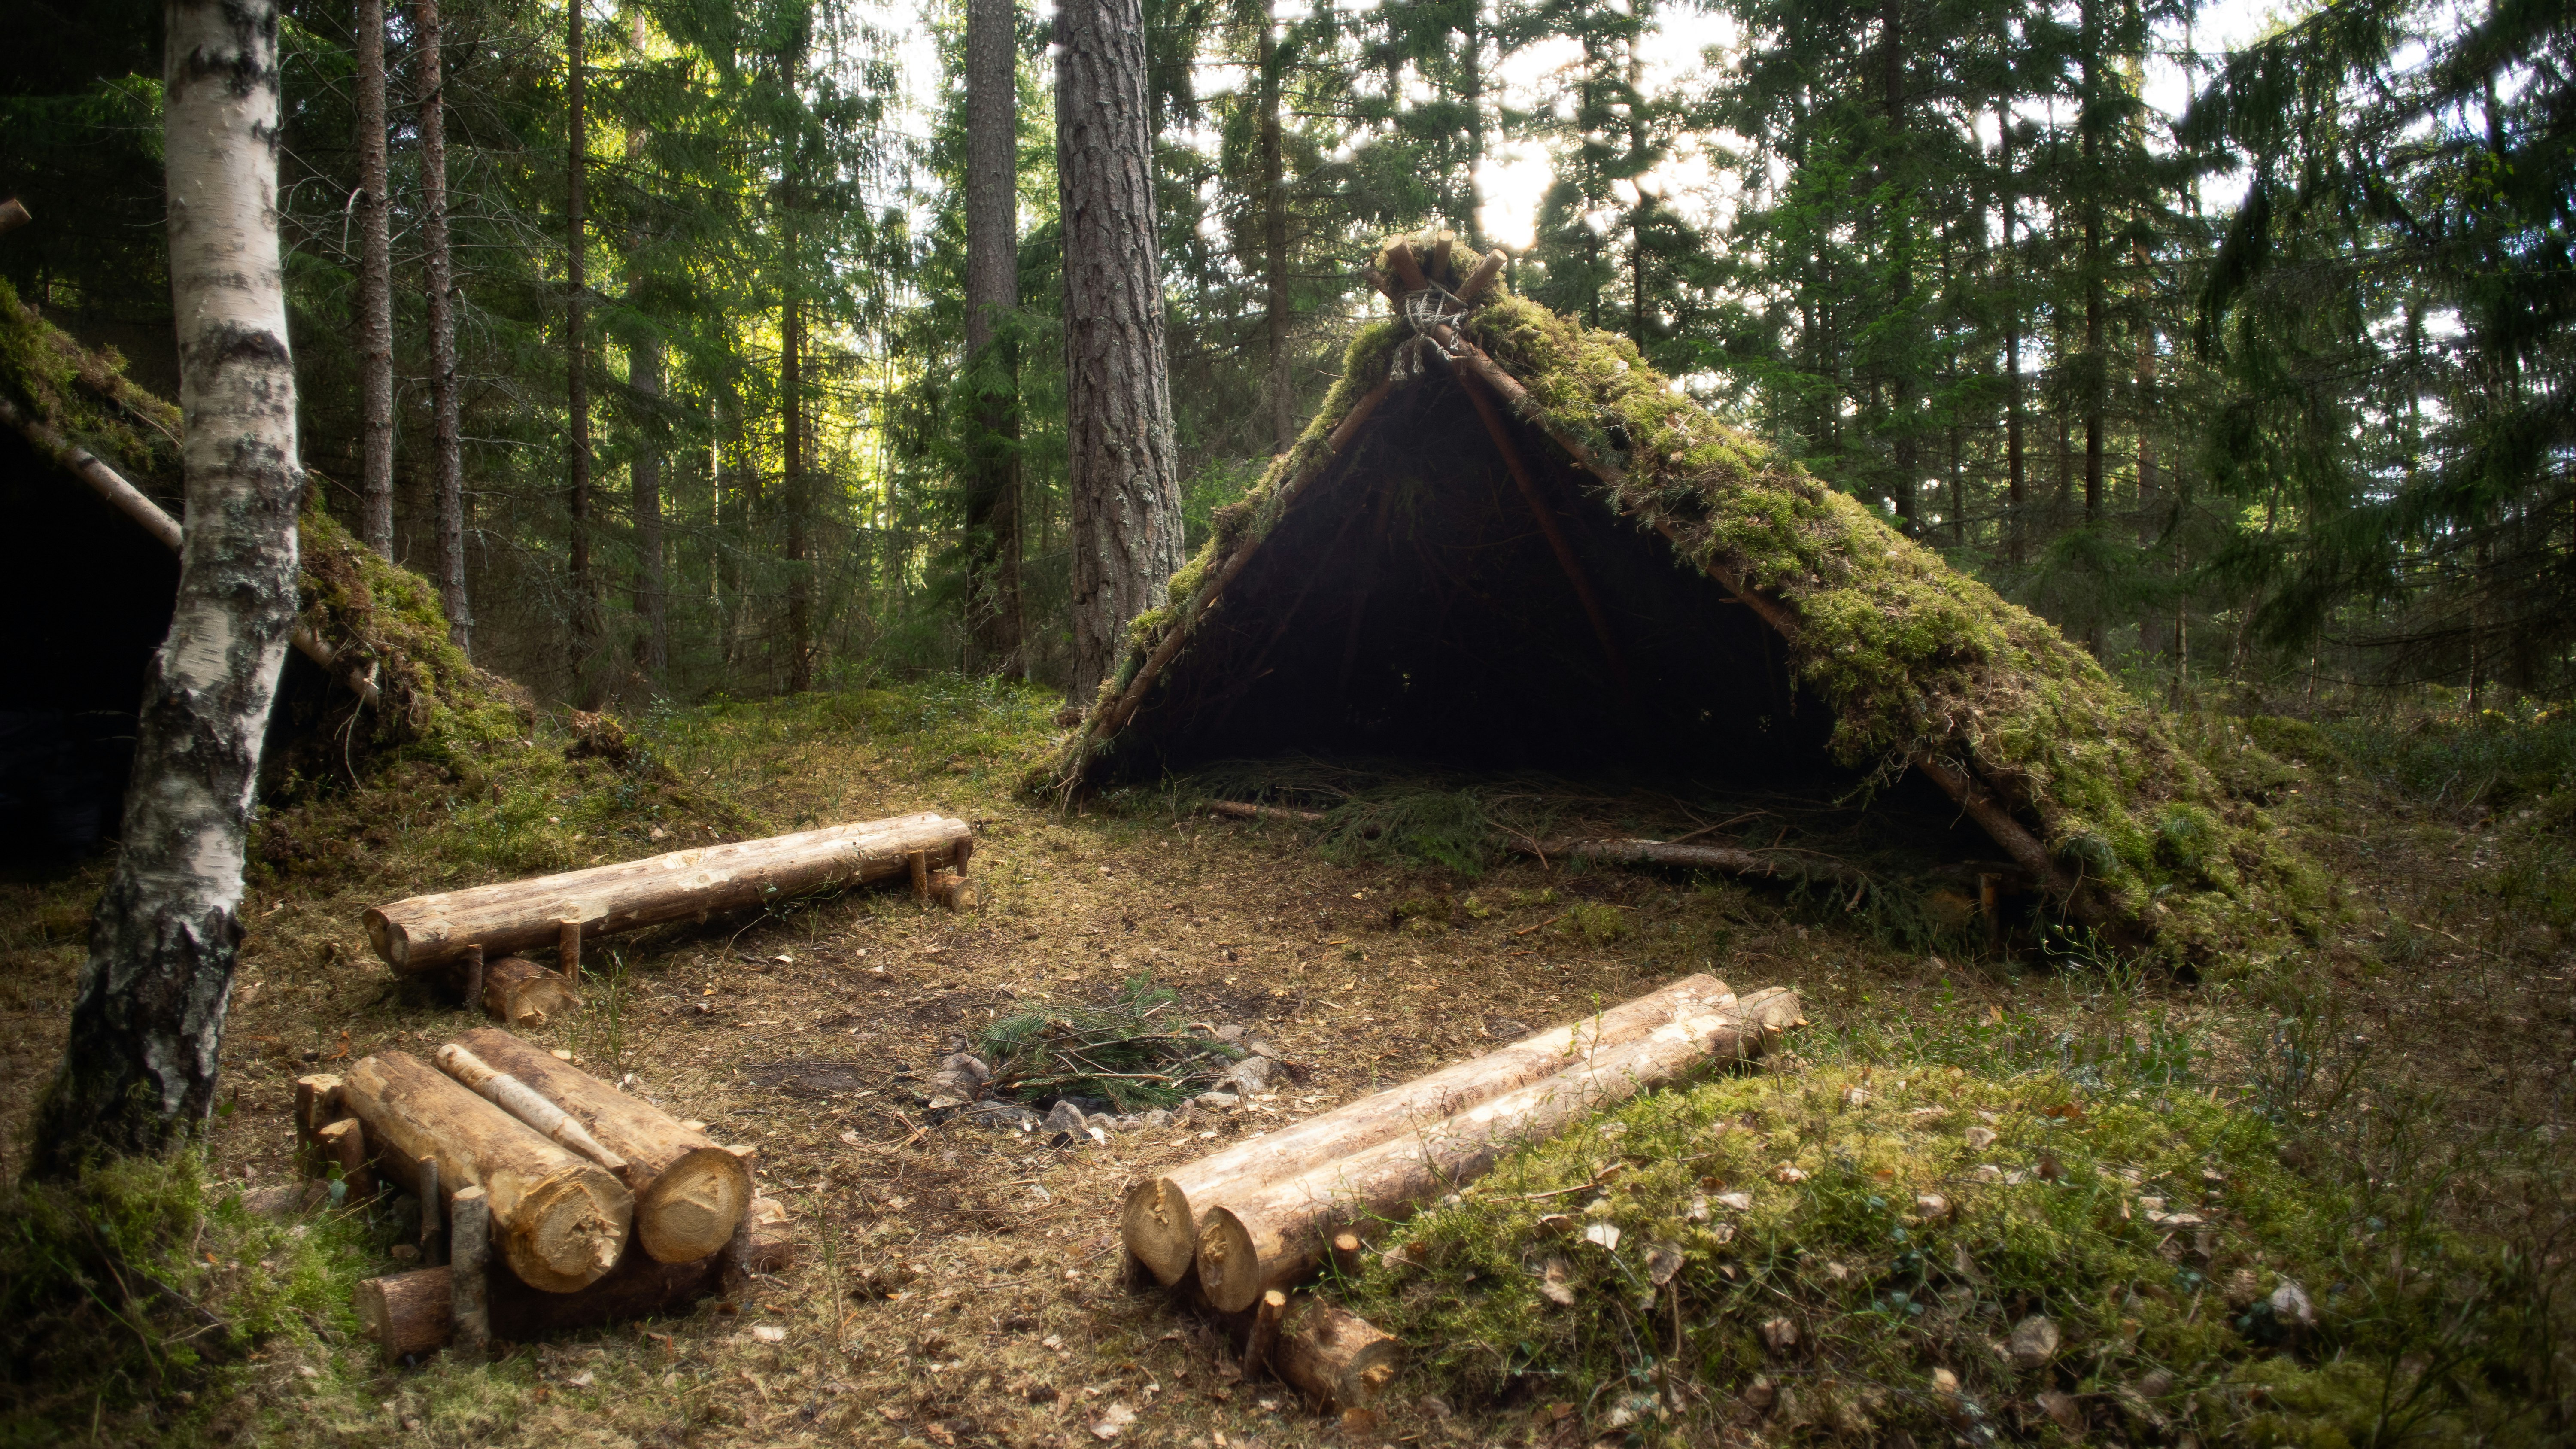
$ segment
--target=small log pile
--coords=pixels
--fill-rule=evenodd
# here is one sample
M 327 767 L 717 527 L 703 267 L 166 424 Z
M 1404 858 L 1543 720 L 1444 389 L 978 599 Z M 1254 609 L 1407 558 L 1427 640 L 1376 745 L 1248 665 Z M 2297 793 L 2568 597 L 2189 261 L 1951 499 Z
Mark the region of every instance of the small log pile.
M 574 1006 L 583 942 L 606 934 L 769 904 L 782 897 L 906 876 L 918 901 L 971 910 L 977 895 L 966 874 L 973 847 L 971 828 L 962 820 L 926 812 L 757 840 L 682 850 L 635 861 L 406 899 L 366 911 L 363 919 L 372 949 L 399 974 L 446 978 L 500 1021 L 533 1026 Z M 558 973 L 513 954 L 547 946 L 557 950 Z
M 1247 1371 L 1265 1366 L 1318 1403 L 1353 1410 L 1367 1407 L 1397 1370 L 1402 1345 L 1352 1314 L 1316 1298 L 1292 1300 L 1293 1290 L 1333 1259 L 1354 1266 L 1370 1241 L 1432 1200 L 1480 1177 L 1511 1149 L 1556 1135 L 1602 1108 L 1716 1062 L 1755 1057 L 1772 1037 L 1803 1020 L 1796 994 L 1774 987 L 1740 998 L 1712 976 L 1694 975 L 1630 1002 L 1234 1146 L 1129 1188 L 1120 1221 L 1133 1280 L 1160 1282 L 1241 1328 Z
M 783 1266 L 793 1258 L 777 1205 L 756 1197 L 745 1150 L 718 1145 L 693 1126 L 504 1032 L 485 1028 L 439 1048 L 433 1066 L 402 1052 L 380 1052 L 355 1063 L 345 1077 L 313 1075 L 297 1082 L 296 1127 L 313 1168 L 338 1170 L 352 1197 L 390 1185 L 418 1196 L 424 1258 L 434 1266 L 368 1280 L 357 1291 L 359 1313 L 389 1361 L 455 1342 L 469 1346 L 680 1309 L 700 1297 L 737 1290 L 746 1275 Z

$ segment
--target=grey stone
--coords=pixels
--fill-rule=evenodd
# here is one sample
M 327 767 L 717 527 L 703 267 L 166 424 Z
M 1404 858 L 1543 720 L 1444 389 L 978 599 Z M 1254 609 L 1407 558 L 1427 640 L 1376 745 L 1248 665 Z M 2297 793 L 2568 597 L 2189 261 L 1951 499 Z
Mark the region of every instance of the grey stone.
M 1236 1062 L 1228 1071 L 1226 1081 L 1240 1085 L 1240 1090 L 1246 1095 L 1255 1095 L 1266 1090 L 1275 1065 L 1270 1059 L 1258 1055 Z
M 1241 1098 L 1239 1094 L 1218 1090 L 1211 1090 L 1200 1094 L 1193 1099 L 1193 1104 L 1204 1109 L 1228 1109 L 1236 1107 L 1240 1104 Z
M 1174 1114 L 1169 1110 L 1157 1108 L 1145 1113 L 1141 1119 L 1143 1125 L 1150 1128 L 1164 1128 L 1173 1124 Z
M 1078 1138 L 1085 1134 L 1086 1118 L 1080 1108 L 1069 1102 L 1059 1101 L 1046 1115 L 1042 1123 L 1043 1128 L 1050 1132 L 1066 1133 Z
M 1022 1104 L 1002 1101 L 986 1101 L 966 1107 L 961 1114 L 965 1119 L 984 1126 L 1008 1130 L 1032 1130 L 1041 1122 L 1039 1114 Z
M 940 1064 L 941 1071 L 955 1071 L 967 1073 L 979 1084 L 990 1082 L 992 1074 L 990 1067 L 980 1058 L 968 1053 L 957 1053 L 944 1058 Z

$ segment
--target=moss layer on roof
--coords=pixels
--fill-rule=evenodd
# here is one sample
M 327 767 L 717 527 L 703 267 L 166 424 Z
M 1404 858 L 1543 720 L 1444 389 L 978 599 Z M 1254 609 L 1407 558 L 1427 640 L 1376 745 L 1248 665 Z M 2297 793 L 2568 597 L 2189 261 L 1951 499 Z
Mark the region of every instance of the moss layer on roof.
M 1761 442 L 1714 419 L 1646 364 L 1628 339 L 1590 329 L 1497 288 L 1467 316 L 1459 331 L 1527 390 L 1520 418 L 1589 452 L 1607 480 L 1591 489 L 1609 508 L 1668 533 L 1683 556 L 1782 605 L 1791 670 L 1835 711 L 1832 751 L 1843 765 L 1885 780 L 1924 756 L 1967 769 L 2005 799 L 2070 876 L 2170 958 L 2208 963 L 2222 951 L 2261 956 L 2313 917 L 2325 894 L 2314 869 L 2280 839 L 2256 801 L 2233 798 L 2161 720 L 2044 620 L 2006 600 Z M 1330 435 L 1388 372 L 1410 325 L 1394 319 L 1365 328 L 1349 347 L 1344 374 L 1299 440 L 1219 522 L 1208 544 L 1172 579 L 1171 603 L 1136 619 L 1129 654 L 1059 763 L 1058 780 L 1071 785 L 1120 748 L 1119 731 L 1101 728 L 1150 656 L 1203 617 L 1232 565 L 1257 546 L 1331 459 Z

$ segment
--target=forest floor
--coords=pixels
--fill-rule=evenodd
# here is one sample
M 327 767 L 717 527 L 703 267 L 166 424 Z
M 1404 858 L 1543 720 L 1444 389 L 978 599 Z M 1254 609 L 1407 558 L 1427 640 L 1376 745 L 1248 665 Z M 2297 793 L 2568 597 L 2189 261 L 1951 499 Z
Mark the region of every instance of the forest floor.
M 7 1441 L 84 1428 L 101 1442 L 612 1445 L 801 1443 L 1089 1444 L 1112 1403 L 1135 1412 L 1117 1442 L 1203 1446 L 1516 1442 L 1530 1435 L 1527 1408 L 1431 1405 L 1400 1379 L 1380 1420 L 1349 1433 L 1269 1383 L 1243 1382 L 1216 1339 L 1160 1299 L 1123 1288 L 1113 1212 L 1127 1182 L 1694 970 L 1736 987 L 1795 986 L 1811 1019 L 1799 1058 L 2072 1061 L 2103 1043 L 2185 1043 L 2196 1082 L 2259 1107 L 2318 1147 L 2320 1164 L 2523 1248 L 2563 1306 L 2569 1205 L 2566 1153 L 2528 1150 L 2576 1126 L 2576 1025 L 2564 902 L 2526 807 L 2393 783 L 2319 742 L 2277 810 L 2336 879 L 2341 907 L 2325 938 L 2262 973 L 2189 985 L 2130 972 L 1907 950 L 1769 886 L 1513 865 L 1481 875 L 1324 855 L 1306 828 L 1187 814 L 1185 800 L 1138 793 L 1059 815 L 1017 788 L 1050 741 L 1044 700 L 919 686 L 856 706 L 830 697 L 672 712 L 636 726 L 659 768 L 738 815 L 737 835 L 935 809 L 973 822 L 982 909 L 949 915 L 875 888 L 734 921 L 613 939 L 594 949 L 586 1013 L 541 1036 L 584 1066 L 758 1151 L 761 1188 L 788 1208 L 798 1259 L 737 1303 L 513 1349 L 489 1361 L 382 1366 L 343 1312 L 319 1312 L 190 1390 L 181 1374 L 121 1408 L 106 1388 L 16 1384 Z M 209 1165 L 218 1184 L 254 1189 L 290 1179 L 292 1079 L 392 1047 L 423 1055 L 476 1020 L 391 974 L 364 948 L 363 907 L 439 885 L 410 843 L 458 806 L 436 790 L 384 787 L 348 810 L 269 824 L 346 836 L 341 866 L 267 872 L 253 885 Z M 905 1081 L 1026 1002 L 1102 1002 L 1139 975 L 1179 992 L 1181 1020 L 1248 1024 L 1310 1069 L 1272 1102 L 1096 1145 L 1050 1148 L 1041 1135 L 925 1121 Z M 12 1175 L 30 1105 L 57 1053 L 98 868 L 0 890 L 0 1116 Z M 331 1211 L 338 1279 L 397 1269 L 387 1220 Z M 639 814 L 572 848 L 614 858 L 660 850 Z M 558 828 L 583 798 L 635 792 L 608 769 L 566 777 Z M 1405 901 L 1446 900 L 1445 921 L 1398 921 Z

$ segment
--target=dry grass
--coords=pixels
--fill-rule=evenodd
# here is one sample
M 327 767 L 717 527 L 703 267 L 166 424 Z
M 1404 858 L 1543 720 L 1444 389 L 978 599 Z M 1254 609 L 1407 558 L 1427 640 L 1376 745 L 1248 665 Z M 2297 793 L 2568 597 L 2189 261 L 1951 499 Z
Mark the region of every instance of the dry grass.
M 985 908 L 958 918 L 874 890 L 708 927 L 643 933 L 598 952 L 589 1013 L 548 1040 L 730 1140 L 757 1143 L 763 1186 L 794 1213 L 801 1257 L 742 1304 L 515 1349 L 496 1362 L 383 1369 L 340 1327 L 274 1346 L 216 1401 L 99 1414 L 102 1441 L 463 1444 L 1094 1443 L 1088 1427 L 1113 1400 L 1140 1410 L 1121 1443 L 1387 1443 L 1418 1435 L 1515 1441 L 1528 1421 L 1398 1407 L 1364 1440 L 1233 1374 L 1228 1353 L 1184 1318 L 1119 1286 L 1112 1209 L 1131 1177 L 1476 1052 L 1495 1039 L 1709 968 L 1739 987 L 1796 985 L 1814 1017 L 1857 1041 L 1951 1014 L 2007 1016 L 2040 1037 L 2153 1014 L 2209 1053 L 2204 1072 L 2310 1124 L 2309 1138 L 2396 1192 L 2451 1164 L 2433 1199 L 2467 1223 L 2532 1240 L 2533 1262 L 2564 1263 L 2565 1178 L 2505 1152 L 2507 1136 L 2566 1121 L 2575 1036 L 2563 939 L 2503 912 L 2481 889 L 2505 827 L 2318 774 L 2287 813 L 2339 877 L 2347 908 L 2337 935 L 2291 970 L 2208 989 L 1900 953 L 1766 890 L 1513 865 L 1471 882 L 1388 864 L 1333 865 L 1295 827 L 1172 816 L 1138 800 L 1059 819 L 1012 790 L 1047 745 L 1024 711 L 851 709 L 828 697 L 768 708 L 728 707 L 647 722 L 643 734 L 678 775 L 761 830 L 935 808 L 975 821 Z M 1245 1022 L 1313 1067 L 1311 1078 L 1233 1118 L 1058 1152 L 1019 1134 L 923 1121 L 904 1082 L 1018 1002 L 1103 1000 L 1139 972 L 1180 992 L 1183 1020 Z M 462 1011 L 394 980 L 364 949 L 357 912 L 427 868 L 403 835 L 352 878 L 259 887 L 228 1045 L 229 1101 L 208 1143 L 220 1178 L 256 1186 L 286 1177 L 292 1077 L 391 1046 L 421 1052 L 472 1023 Z M 13 1144 L 59 1041 L 91 876 L 0 890 L 0 1094 Z M 1395 907 L 1447 897 L 1445 919 Z

